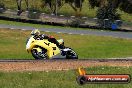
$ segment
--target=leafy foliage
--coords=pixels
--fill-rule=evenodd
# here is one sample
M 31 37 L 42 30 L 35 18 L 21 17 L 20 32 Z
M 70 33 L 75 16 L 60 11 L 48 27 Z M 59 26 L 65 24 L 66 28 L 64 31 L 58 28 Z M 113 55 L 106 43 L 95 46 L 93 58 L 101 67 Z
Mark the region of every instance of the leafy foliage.
M 56 14 L 57 10 L 58 10 L 64 5 L 65 1 L 63 0 L 42 0 L 42 7 L 45 8 L 43 7 L 48 6 L 52 13 L 55 14 Z
M 120 15 L 118 14 L 116 9 L 111 6 L 113 6 L 111 2 L 109 2 L 108 6 L 105 6 L 98 9 L 97 13 L 97 17 L 100 19 L 108 19 L 112 21 L 120 19 Z
M 119 8 L 123 11 L 128 13 L 132 14 L 132 1 L 126 0 L 122 0 L 122 3 L 121 3 Z
M 82 8 L 82 2 L 83 4 L 84 0 L 42 0 L 43 4 L 42 3 L 42 7 L 47 6 L 49 7 L 52 12 L 52 13 L 57 14 L 55 12 L 61 8 L 65 3 L 67 3 L 72 7 L 75 12 L 81 12 Z
M 78 8 L 81 13 L 82 8 L 82 2 L 83 4 L 84 0 L 65 0 L 65 2 L 69 4 L 73 9 L 75 12 L 78 12 Z
M 115 9 L 117 9 L 119 6 L 120 10 L 121 10 L 128 13 L 132 13 L 132 1 L 130 0 L 89 0 L 89 1 L 91 8 L 98 7 L 102 7 L 109 6 L 107 5 L 111 2 L 112 3 L 112 7 Z
M 111 24 L 114 23 L 115 20 L 119 20 L 120 19 L 120 15 L 116 12 L 118 11 L 116 10 L 120 3 L 120 1 L 118 0 L 93 0 L 96 2 L 92 2 L 92 0 L 89 0 L 90 3 L 92 8 L 97 7 L 99 7 L 97 11 L 97 15 L 96 15 L 98 19 L 98 22 L 101 27 L 103 27 L 107 24 L 105 24 L 106 22 L 104 22 L 104 19 L 109 19 L 106 21 L 108 22 L 107 25 L 109 27 L 111 27 Z
M 91 8 L 98 7 L 99 7 L 100 3 L 96 0 L 89 0 L 89 5 L 90 3 Z

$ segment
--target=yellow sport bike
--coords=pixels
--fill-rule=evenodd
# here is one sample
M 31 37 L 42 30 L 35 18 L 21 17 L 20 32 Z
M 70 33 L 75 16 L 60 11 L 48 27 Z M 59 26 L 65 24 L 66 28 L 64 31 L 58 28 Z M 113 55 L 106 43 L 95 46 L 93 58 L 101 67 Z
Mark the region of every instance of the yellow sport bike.
M 45 39 L 37 38 L 36 40 L 35 36 L 31 35 L 27 40 L 26 44 L 26 48 L 27 52 L 32 54 L 32 56 L 36 59 L 78 59 L 78 55 L 76 53 L 73 49 L 66 47 L 68 48 L 62 49 L 58 48 L 57 45 L 51 42 L 44 38 Z M 64 44 L 63 40 L 61 39 L 60 40 L 56 40 L 61 44 Z

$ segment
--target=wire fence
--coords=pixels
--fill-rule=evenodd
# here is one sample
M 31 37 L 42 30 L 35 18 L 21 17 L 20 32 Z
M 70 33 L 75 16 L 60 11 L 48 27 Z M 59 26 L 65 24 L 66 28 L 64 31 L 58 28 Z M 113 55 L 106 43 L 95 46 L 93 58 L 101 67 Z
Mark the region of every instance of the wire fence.
M 67 26 L 68 25 L 78 25 L 76 24 L 83 25 L 98 26 L 99 26 L 98 21 L 97 23 L 98 19 L 96 18 L 90 18 L 85 16 L 81 17 L 72 16 L 68 16 L 62 15 L 64 14 L 58 15 L 56 16 L 55 14 L 51 14 L 36 12 L 23 11 L 21 14 L 22 15 L 19 15 L 17 14 L 19 10 L 15 10 L 9 9 L 0 8 L 0 16 L 3 16 L 13 18 L 24 19 L 29 20 L 33 20 L 45 22 L 50 22 L 50 23 L 54 22 L 64 24 Z M 122 22 L 121 20 L 122 24 L 118 27 L 120 28 L 130 30 L 132 29 L 132 22 Z M 107 23 L 108 18 L 107 21 L 105 18 L 104 22 L 107 22 L 104 24 L 108 24 Z

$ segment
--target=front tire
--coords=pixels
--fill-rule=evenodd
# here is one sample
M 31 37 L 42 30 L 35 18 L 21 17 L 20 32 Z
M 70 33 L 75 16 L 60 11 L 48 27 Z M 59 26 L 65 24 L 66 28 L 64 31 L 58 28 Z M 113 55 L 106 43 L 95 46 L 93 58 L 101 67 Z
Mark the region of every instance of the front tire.
M 40 47 L 38 47 L 42 49 L 42 52 L 39 52 L 35 49 L 34 48 L 31 52 L 33 57 L 37 60 L 38 60 L 48 59 L 48 56 L 46 52 L 48 51 L 44 49 Z

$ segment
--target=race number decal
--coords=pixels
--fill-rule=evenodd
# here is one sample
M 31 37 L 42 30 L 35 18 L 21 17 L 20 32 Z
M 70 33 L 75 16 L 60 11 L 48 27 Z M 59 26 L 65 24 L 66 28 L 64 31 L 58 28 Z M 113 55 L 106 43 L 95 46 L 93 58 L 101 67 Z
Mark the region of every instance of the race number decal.
M 51 44 L 49 43 L 43 42 L 45 43 L 45 44 L 49 46 Z
M 54 49 L 52 50 L 56 50 L 56 47 L 51 47 Z M 54 54 L 54 53 L 53 51 L 53 56 Z
M 54 51 L 55 49 L 56 51 L 56 47 L 52 47 Z

